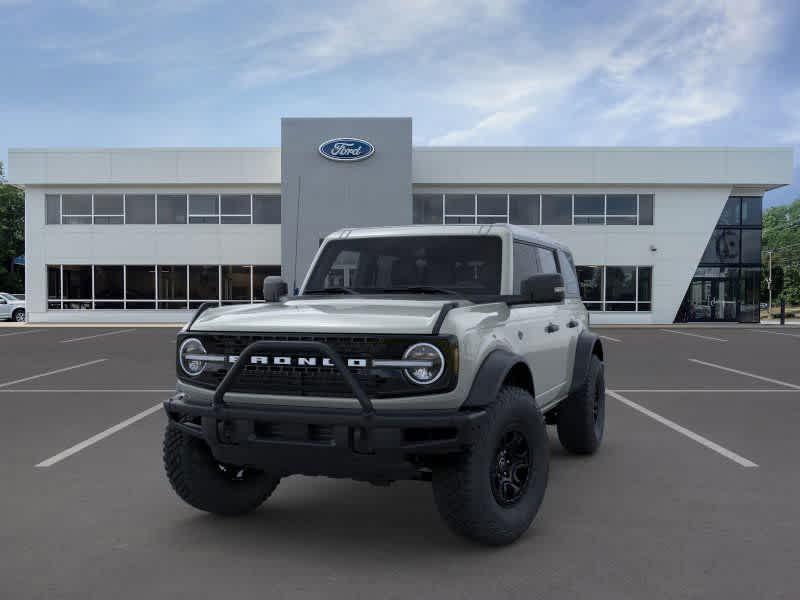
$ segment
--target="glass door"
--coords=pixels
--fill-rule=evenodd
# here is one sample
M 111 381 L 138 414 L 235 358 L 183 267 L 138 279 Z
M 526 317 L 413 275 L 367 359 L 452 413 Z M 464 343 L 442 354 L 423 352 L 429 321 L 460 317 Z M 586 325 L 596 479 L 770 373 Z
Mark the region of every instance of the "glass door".
M 682 308 L 685 312 L 685 320 L 698 322 L 711 321 L 735 321 L 737 317 L 737 292 L 735 280 L 726 278 L 715 279 L 707 278 L 693 278 Z

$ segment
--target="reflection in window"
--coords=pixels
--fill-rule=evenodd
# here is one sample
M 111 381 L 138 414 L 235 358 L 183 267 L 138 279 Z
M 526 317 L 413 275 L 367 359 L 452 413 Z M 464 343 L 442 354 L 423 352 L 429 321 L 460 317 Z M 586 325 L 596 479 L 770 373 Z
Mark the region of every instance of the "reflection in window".
M 712 234 L 701 260 L 704 263 L 738 263 L 740 259 L 739 251 L 740 245 L 740 229 L 716 229 Z
M 613 301 L 635 301 L 636 290 L 635 279 L 635 267 L 619 266 L 606 266 L 606 302 Z
M 198 224 L 219 224 L 219 196 L 216 194 L 194 194 L 189 196 L 189 223 Z
M 276 194 L 267 195 L 261 194 L 257 194 L 253 196 L 253 224 L 281 224 L 281 196 Z
M 519 242 L 514 242 L 513 249 L 513 269 L 514 273 L 513 290 L 513 294 L 520 294 L 523 280 L 524 281 L 533 275 L 540 272 L 539 264 L 536 252 L 536 247 L 530 244 Z
M 221 197 L 221 223 L 226 224 L 250 224 L 250 194 L 223 194 Z
M 155 224 L 155 195 L 151 194 L 126 194 L 125 201 L 125 224 Z
M 414 194 L 413 199 L 413 218 L 412 222 L 415 224 L 439 224 L 443 223 L 443 196 L 440 194 Z
M 108 300 L 122 300 L 124 297 L 123 266 L 119 265 L 114 266 L 102 265 L 94 265 L 94 295 L 95 299 Z
M 572 224 L 572 195 L 542 195 L 542 225 L 568 225 Z
M 61 224 L 61 210 L 60 206 L 61 198 L 59 194 L 48 194 L 45 196 L 46 206 L 46 224 Z
M 576 266 L 580 296 L 586 306 L 591 310 L 602 310 L 602 286 L 603 266 Z
M 157 199 L 158 209 L 158 224 L 185 224 L 187 221 L 187 198 L 185 194 L 159 194 Z
M 762 223 L 762 197 L 743 197 L 741 200 L 741 217 L 743 226 L 754 226 L 761 227 Z
M 62 224 L 91 224 L 92 220 L 92 198 L 91 194 L 63 194 L 61 207 L 62 213 Z
M 654 221 L 654 194 L 641 194 L 638 196 L 639 218 L 638 225 L 653 225 Z
M 605 196 L 601 194 L 595 194 L 593 195 L 588 194 L 584 195 L 574 195 L 574 224 L 603 224 L 605 221 Z
M 251 275 L 249 266 L 222 266 L 222 298 L 223 302 L 228 302 L 232 301 L 241 302 L 250 302 L 251 298 Z
M 255 301 L 264 301 L 263 290 L 263 281 L 268 276 L 278 276 L 282 273 L 279 265 L 253 265 L 253 297 Z
M 124 203 L 122 194 L 94 194 L 94 224 L 124 224 Z
M 215 301 L 219 299 L 219 274 L 217 265 L 189 265 L 189 292 L 190 300 L 197 301 L 207 301 L 211 300 Z M 194 305 L 199 307 L 199 304 Z
M 186 308 L 187 298 L 187 267 L 184 265 L 170 266 L 161 264 L 158 268 L 158 308 L 169 309 L 179 309 Z
M 527 225 L 538 225 L 540 221 L 540 196 L 537 194 L 512 194 L 509 198 L 509 222 L 514 224 Z

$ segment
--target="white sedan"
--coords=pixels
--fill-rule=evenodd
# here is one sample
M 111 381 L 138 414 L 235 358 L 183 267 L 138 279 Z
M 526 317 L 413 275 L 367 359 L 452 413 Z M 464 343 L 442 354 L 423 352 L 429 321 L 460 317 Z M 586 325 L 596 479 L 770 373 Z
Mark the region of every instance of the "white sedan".
M 0 319 L 8 319 L 17 322 L 24 322 L 26 317 L 25 301 L 21 300 L 10 294 L 0 292 Z

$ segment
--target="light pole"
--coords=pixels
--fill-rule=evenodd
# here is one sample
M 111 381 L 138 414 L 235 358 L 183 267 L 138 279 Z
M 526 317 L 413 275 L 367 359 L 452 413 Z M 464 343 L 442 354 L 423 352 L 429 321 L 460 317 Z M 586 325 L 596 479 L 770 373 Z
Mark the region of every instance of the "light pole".
M 773 251 L 771 250 L 767 250 L 769 266 L 768 269 L 769 273 L 768 278 L 768 319 L 772 318 L 771 317 L 772 293 L 772 257 Z

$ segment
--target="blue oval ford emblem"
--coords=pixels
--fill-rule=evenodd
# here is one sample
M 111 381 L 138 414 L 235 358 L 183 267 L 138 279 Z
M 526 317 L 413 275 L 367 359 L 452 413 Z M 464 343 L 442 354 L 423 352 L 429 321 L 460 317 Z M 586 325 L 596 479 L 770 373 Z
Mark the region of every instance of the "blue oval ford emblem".
M 363 160 L 369 157 L 374 153 L 375 149 L 373 145 L 365 140 L 354 138 L 335 138 L 322 143 L 319 147 L 319 151 L 321 155 L 328 159 L 338 161 L 356 161 Z

